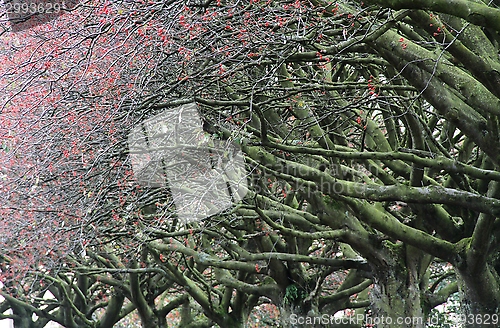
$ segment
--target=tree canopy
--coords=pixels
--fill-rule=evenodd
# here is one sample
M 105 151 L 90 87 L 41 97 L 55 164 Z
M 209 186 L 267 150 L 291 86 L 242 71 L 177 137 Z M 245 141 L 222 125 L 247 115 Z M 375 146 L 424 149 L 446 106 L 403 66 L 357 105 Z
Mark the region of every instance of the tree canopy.
M 365 327 L 375 318 L 420 318 L 410 325 L 419 328 L 436 315 L 435 307 L 456 296 L 461 308 L 456 312 L 468 327 L 496 326 L 500 307 L 500 198 L 500 138 L 498 117 L 500 112 L 500 10 L 498 1 L 463 0 L 409 1 L 271 1 L 109 1 L 93 0 L 66 7 L 61 15 L 31 18 L 17 26 L 5 16 L 1 43 L 0 186 L 1 289 L 0 318 L 13 318 L 16 327 L 44 327 L 50 320 L 67 327 L 118 327 L 133 313 L 142 327 L 273 327 L 309 326 L 295 318 L 317 318 L 342 314 L 364 318 L 344 326 Z M 227 159 L 240 150 L 244 160 L 245 197 L 201 220 L 182 221 L 170 185 L 142 185 L 134 173 L 129 141 L 130 133 L 148 119 L 195 104 L 204 127 L 199 137 L 226 150 L 221 157 Z M 154 165 L 165 165 L 162 158 L 153 158 Z M 376 327 L 394 327 L 394 322 L 384 322 Z

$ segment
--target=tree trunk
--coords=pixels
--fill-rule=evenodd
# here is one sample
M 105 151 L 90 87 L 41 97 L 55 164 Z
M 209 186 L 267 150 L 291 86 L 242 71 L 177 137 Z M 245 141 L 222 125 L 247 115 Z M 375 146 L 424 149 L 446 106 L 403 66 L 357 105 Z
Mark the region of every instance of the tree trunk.
M 464 270 L 457 270 L 457 278 L 459 286 L 461 301 L 461 308 L 460 319 L 466 328 L 472 327 L 476 328 L 497 326 L 499 323 L 500 300 L 499 279 L 498 274 L 487 266 L 483 272 L 472 274 Z
M 13 314 L 17 316 L 16 317 L 13 321 L 13 327 L 18 328 L 31 328 L 33 324 L 32 317 L 33 313 L 22 307 L 13 306 L 12 308 L 13 310 Z
M 378 267 L 374 267 L 373 274 L 374 286 L 370 293 L 371 307 L 372 311 L 371 315 L 364 324 L 372 324 L 379 328 L 402 327 L 412 327 L 416 328 L 425 327 L 426 315 L 422 303 L 422 295 L 420 286 L 427 264 L 427 257 L 420 251 L 412 247 L 407 246 L 405 250 L 396 250 L 388 260 L 386 265 Z

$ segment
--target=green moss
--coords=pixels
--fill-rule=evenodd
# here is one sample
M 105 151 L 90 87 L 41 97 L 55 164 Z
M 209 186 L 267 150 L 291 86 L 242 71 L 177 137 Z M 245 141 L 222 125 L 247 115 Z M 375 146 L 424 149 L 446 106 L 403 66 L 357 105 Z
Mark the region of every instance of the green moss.
M 463 254 L 469 249 L 471 241 L 471 240 L 470 236 L 469 238 L 464 238 L 459 241 L 455 244 L 456 253 L 461 254 Z
M 323 196 L 323 202 L 327 205 L 337 210 L 340 210 L 342 207 L 342 205 L 338 202 L 332 198 L 328 195 L 324 195 L 326 196 Z
M 402 255 L 402 244 L 394 243 L 388 240 L 384 240 L 382 243 L 382 244 L 391 254 L 398 255 L 398 256 Z
M 466 255 L 471 243 L 472 238 L 470 237 L 468 238 L 464 238 L 459 241 L 455 244 L 455 253 L 458 255 L 456 264 L 457 268 L 463 268 L 466 264 Z
M 382 242 L 382 243 L 386 251 L 389 253 L 390 257 L 393 261 L 393 265 L 397 275 L 404 274 L 408 273 L 407 272 L 406 264 L 405 260 L 404 245 L 401 243 L 394 243 L 390 241 L 386 240 Z
M 286 304 L 296 304 L 306 297 L 307 293 L 300 287 L 299 288 L 296 284 L 292 284 L 288 286 L 287 287 L 285 291 L 284 302 Z

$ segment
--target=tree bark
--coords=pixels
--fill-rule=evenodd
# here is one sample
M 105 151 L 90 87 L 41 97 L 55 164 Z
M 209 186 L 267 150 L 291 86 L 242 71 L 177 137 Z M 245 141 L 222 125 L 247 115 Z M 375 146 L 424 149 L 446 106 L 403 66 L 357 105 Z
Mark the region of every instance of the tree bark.
M 410 246 L 402 247 L 397 246 L 392 257 L 388 258 L 387 265 L 373 268 L 374 278 L 374 286 L 370 293 L 372 314 L 366 323 L 372 323 L 379 328 L 401 326 L 420 328 L 425 326 L 426 315 L 423 307 L 421 287 L 421 282 L 428 263 L 425 255 L 420 251 Z
M 500 301 L 499 278 L 498 274 L 487 266 L 481 273 L 471 273 L 466 270 L 461 269 L 457 270 L 457 278 L 460 292 L 461 302 L 461 314 L 460 319 L 466 328 L 473 327 L 475 328 L 490 327 L 494 326 L 493 315 L 498 315 L 500 308 Z

